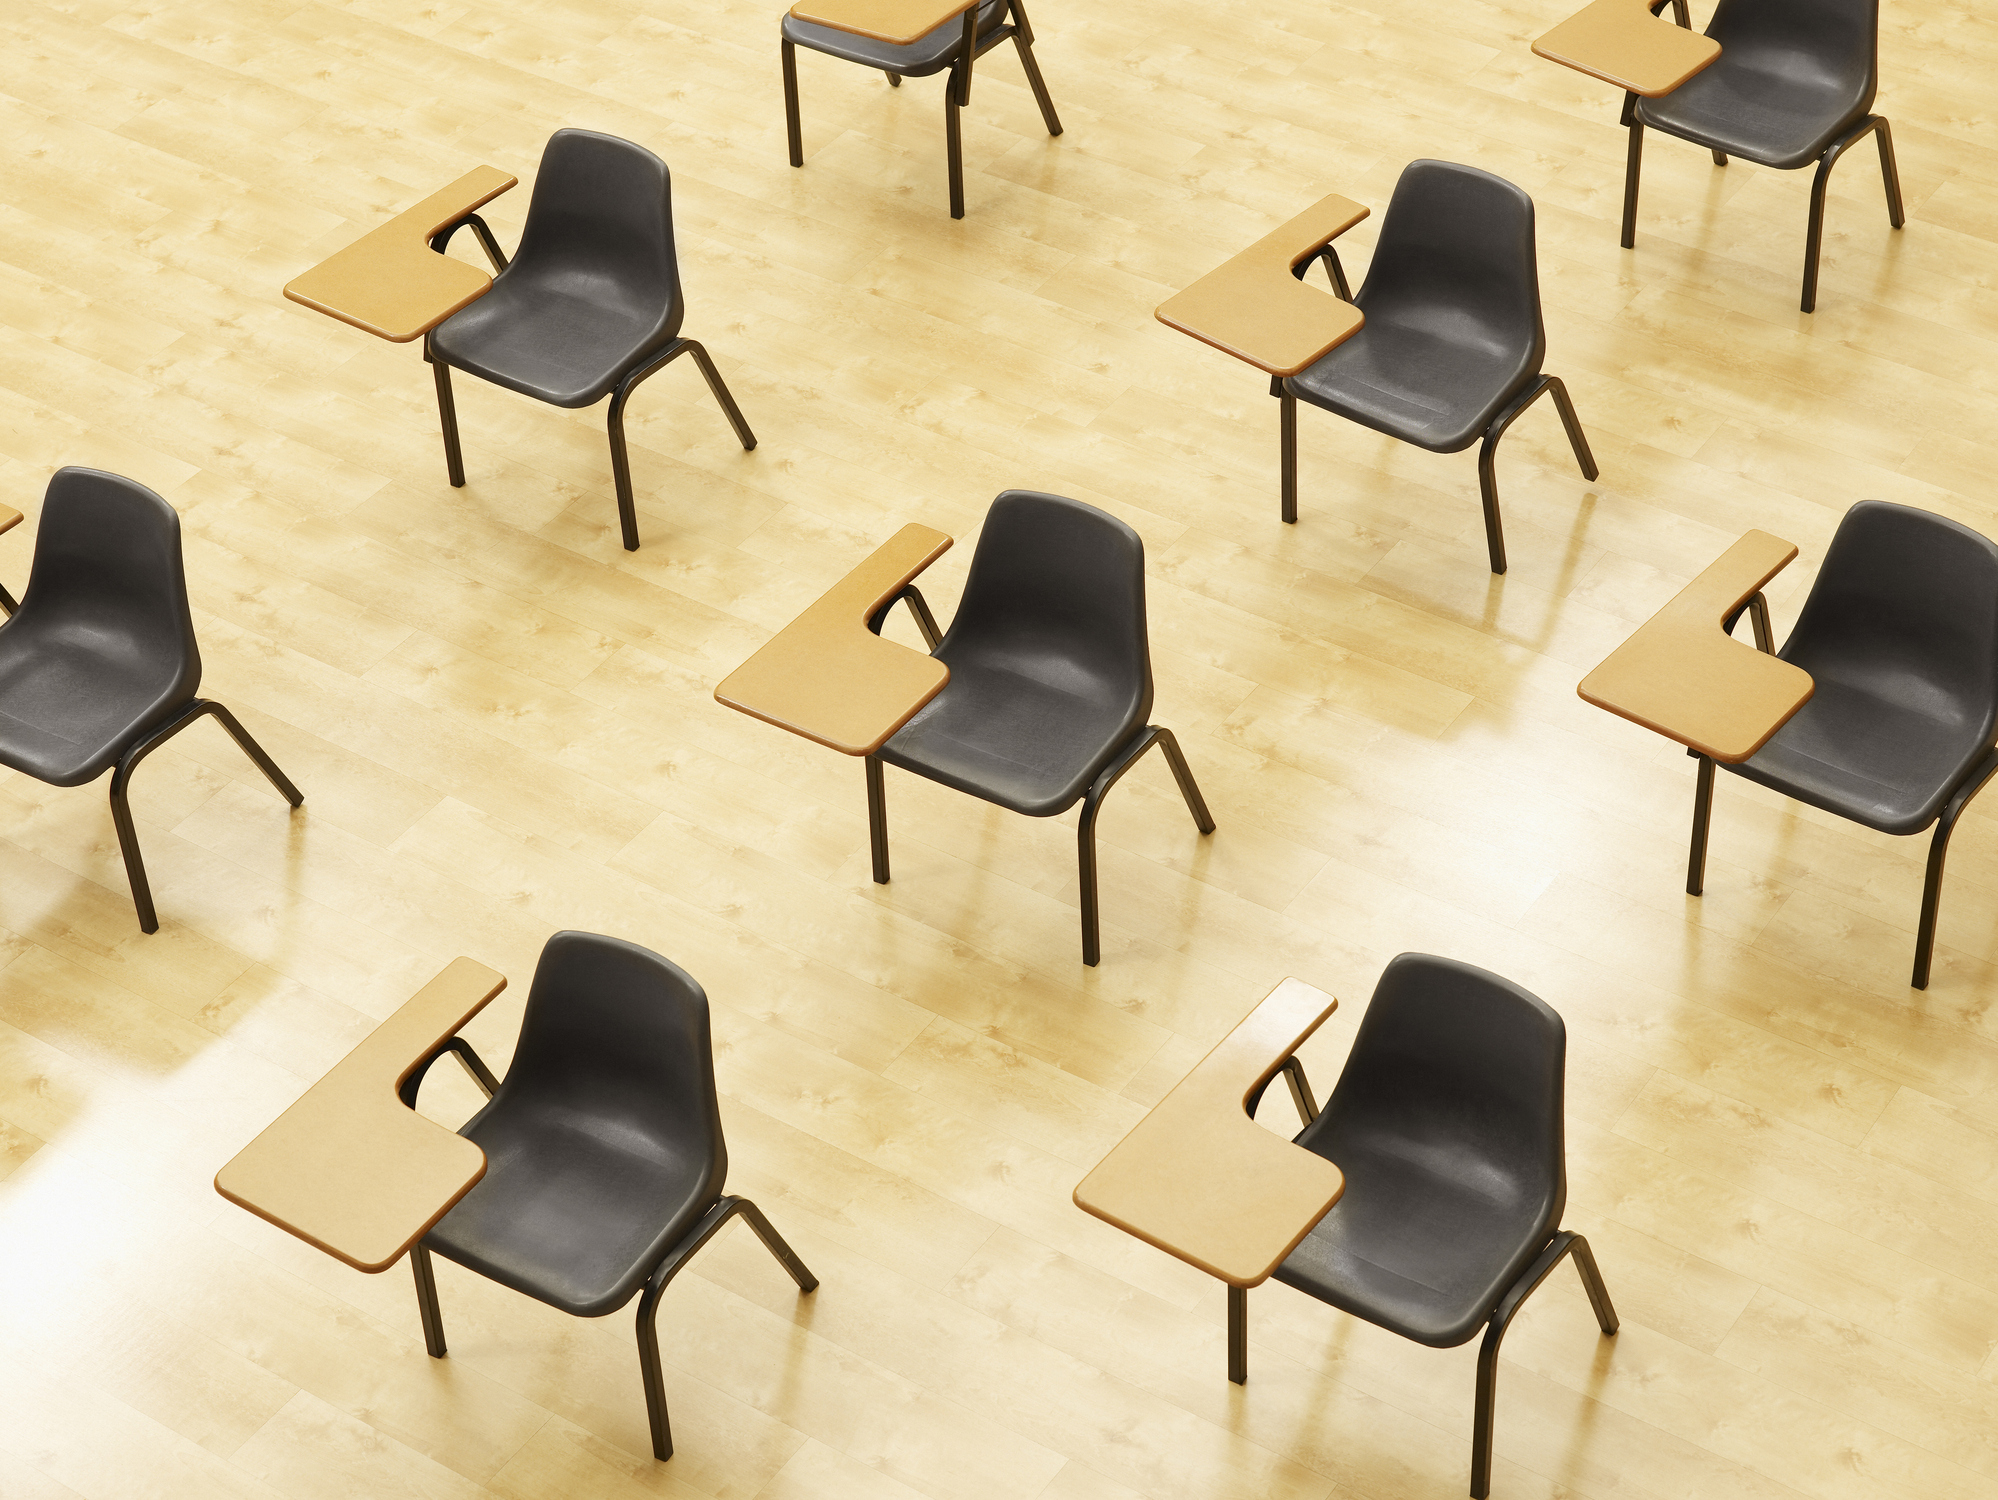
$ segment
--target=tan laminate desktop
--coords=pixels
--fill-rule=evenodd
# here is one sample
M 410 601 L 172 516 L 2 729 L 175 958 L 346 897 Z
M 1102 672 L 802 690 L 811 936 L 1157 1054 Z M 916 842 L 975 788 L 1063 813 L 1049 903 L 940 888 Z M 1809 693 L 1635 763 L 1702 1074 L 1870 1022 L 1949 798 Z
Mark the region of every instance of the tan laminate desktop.
M 979 0 L 801 0 L 790 9 L 792 18 L 899 46 L 911 44 L 946 22 L 972 8 Z
M 4 533 L 20 523 L 24 517 L 22 513 L 10 507 L 0 505 L 0 533 Z
M 879 637 L 866 628 L 868 619 L 953 544 L 950 536 L 914 522 L 905 526 L 719 684 L 714 697 L 725 705 L 851 756 L 871 755 L 948 684 L 949 669 L 933 657 Z
M 285 297 L 393 342 L 410 342 L 483 295 L 492 282 L 486 271 L 430 250 L 428 239 L 517 184 L 517 178 L 490 166 L 480 166 L 286 284 Z
M 1076 1206 L 1235 1287 L 1259 1286 L 1335 1204 L 1344 1190 L 1344 1177 L 1335 1164 L 1257 1125 L 1244 1109 L 1247 1099 L 1273 1079 L 1282 1065 L 1337 1007 L 1335 998 L 1295 978 L 1287 978 L 1249 1013 L 1074 1189 Z
M 1647 98 L 1669 94 L 1712 63 L 1720 55 L 1720 44 L 1706 36 L 1655 16 L 1646 0 L 1596 0 L 1531 44 L 1533 53 Z
M 1294 278 L 1292 270 L 1370 213 L 1369 209 L 1339 195 L 1329 195 L 1168 300 L 1154 311 L 1158 320 L 1276 376 L 1296 374 L 1357 333 L 1365 322 L 1357 306 Z
M 1719 762 L 1736 763 L 1748 759 L 1813 696 L 1814 682 L 1804 670 L 1724 634 L 1721 625 L 1797 555 L 1797 547 L 1764 531 L 1750 530 L 1581 681 L 1577 690 L 1582 699 L 1651 729 Z
M 469 958 L 459 957 L 388 1018 L 216 1174 L 215 1187 L 222 1196 L 359 1270 L 375 1274 L 392 1265 L 485 1175 L 487 1161 L 479 1146 L 404 1106 L 396 1091 L 418 1064 L 480 1011 L 507 984 L 503 975 Z

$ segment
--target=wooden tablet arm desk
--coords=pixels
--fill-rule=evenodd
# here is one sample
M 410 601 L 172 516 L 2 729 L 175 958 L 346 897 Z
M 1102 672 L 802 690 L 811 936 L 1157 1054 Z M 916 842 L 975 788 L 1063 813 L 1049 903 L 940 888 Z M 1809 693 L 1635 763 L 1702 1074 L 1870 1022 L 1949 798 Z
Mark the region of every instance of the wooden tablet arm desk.
M 1369 215 L 1369 209 L 1339 195 L 1329 195 L 1159 306 L 1156 319 L 1279 378 L 1296 374 L 1357 333 L 1365 322 L 1354 304 L 1330 242 Z M 1324 258 L 1338 293 L 1337 297 L 1303 284 L 1303 270 L 1316 258 Z
M 1577 685 L 1581 698 L 1684 744 L 1696 754 L 1731 764 L 1749 759 L 1811 698 L 1815 686 L 1808 673 L 1774 655 L 1761 588 L 1797 555 L 1797 547 L 1766 532 L 1751 529 Z M 1753 615 L 1758 645 L 1751 648 L 1725 634 L 1745 610 Z
M 1596 0 L 1531 44 L 1533 53 L 1625 89 L 1628 96 L 1658 97 L 1670 93 L 1712 63 L 1722 51 L 1718 42 L 1691 30 L 1686 0 L 1672 0 L 1678 24 L 1666 23 L 1657 15 L 1667 0 Z M 1633 101 L 1627 96 L 1623 123 L 1628 124 Z
M 506 259 L 476 210 L 518 183 L 516 177 L 489 166 L 480 166 L 285 285 L 284 296 L 391 342 L 413 341 L 484 294 L 492 283 L 486 272 L 440 253 L 456 228 L 469 225 L 478 236 L 496 272 L 505 268 Z
M 878 636 L 881 620 L 894 603 L 907 599 L 927 642 L 934 648 L 937 634 L 934 621 L 911 581 L 953 544 L 949 535 L 912 523 L 904 527 L 720 683 L 714 694 L 720 703 L 848 755 L 870 757 L 948 684 L 949 670 L 941 661 Z
M 218 1194 L 359 1270 L 376 1274 L 394 1264 L 486 1174 L 486 1157 L 473 1142 L 414 1112 L 402 1094 L 406 1086 L 443 1051 L 465 1052 L 455 1033 L 506 987 L 505 977 L 469 958 L 459 957 L 420 990 L 216 1174 Z M 481 1065 L 471 1070 L 485 1088 L 494 1086 Z
M 911 45 L 947 21 L 968 12 L 966 40 L 970 41 L 980 0 L 797 0 L 789 14 L 801 21 L 895 45 Z
M 1248 1112 L 1280 1071 L 1288 1075 L 1302 1112 L 1316 1113 L 1292 1064 L 1295 1051 L 1337 1007 L 1335 998 L 1291 977 L 1256 1006 L 1074 1189 L 1076 1206 L 1229 1284 L 1232 1298 L 1265 1281 L 1341 1197 L 1345 1179 L 1335 1164 L 1257 1125 Z

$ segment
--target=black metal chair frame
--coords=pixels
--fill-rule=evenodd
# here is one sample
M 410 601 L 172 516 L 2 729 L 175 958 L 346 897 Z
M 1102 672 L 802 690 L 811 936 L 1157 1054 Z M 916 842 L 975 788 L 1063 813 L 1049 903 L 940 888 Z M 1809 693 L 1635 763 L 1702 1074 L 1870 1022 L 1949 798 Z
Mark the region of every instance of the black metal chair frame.
M 1064 131 L 1032 51 L 1033 33 L 1022 0 L 1007 0 L 1010 23 L 1002 23 L 981 40 L 976 31 L 982 0 L 975 0 L 963 14 L 963 37 L 946 79 L 945 118 L 951 218 L 960 219 L 965 215 L 960 121 L 958 112 L 969 105 L 974 61 L 1010 35 L 1050 136 L 1060 136 Z M 788 38 L 780 39 L 790 165 L 798 169 L 804 165 L 801 120 L 795 60 L 796 44 Z M 883 69 L 891 87 L 901 87 L 902 76 Z
M 1957 822 L 1970 802 L 1998 772 L 1998 746 L 1992 747 L 1975 763 L 1950 793 L 1936 821 L 1927 862 L 1914 961 L 1910 987 L 1921 990 L 1928 988 L 1947 847 Z M 1716 762 L 1689 749 L 1688 754 L 1698 762 L 1686 889 L 1689 896 L 1702 897 Z M 1764 594 L 1758 593 L 1723 624 L 1729 633 L 1744 610 L 1752 615 L 1757 649 L 1769 654 L 1775 654 Z
M 145 757 L 203 716 L 213 716 L 294 809 L 302 804 L 303 795 L 227 708 L 211 700 L 195 698 L 157 729 L 127 748 L 118 760 L 110 782 L 109 801 L 141 930 L 149 934 L 157 931 L 159 925 L 129 804 L 129 787 L 133 772 Z
M 753 451 L 758 443 L 707 351 L 698 341 L 678 337 L 648 361 L 628 372 L 615 387 L 608 409 L 607 424 L 623 548 L 634 552 L 639 546 L 634 494 L 623 424 L 624 407 L 635 388 L 683 353 L 692 353 L 710 389 L 745 451 Z M 449 482 L 454 488 L 466 485 L 457 420 L 448 364 L 434 356 L 429 333 L 424 334 L 423 356 L 433 369 Z M 443 228 L 429 242 L 432 249 L 443 254 L 458 228 L 471 227 L 497 274 L 507 269 L 508 261 L 484 220 L 476 212 Z
M 1077 832 L 1083 964 L 1094 967 L 1100 963 L 1100 915 L 1095 838 L 1096 821 L 1104 799 L 1118 780 L 1156 744 L 1162 750 L 1199 833 L 1211 835 L 1216 826 L 1174 735 L 1164 726 L 1147 725 L 1126 741 L 1084 794 Z M 873 881 L 879 884 L 889 884 L 890 872 L 885 803 L 884 765 L 876 754 L 865 757 L 865 766 Z M 919 590 L 911 583 L 882 605 L 866 623 L 877 636 L 887 615 L 898 601 L 907 603 L 928 648 L 934 652 L 942 636 Z
M 1502 576 L 1508 569 L 1497 490 L 1495 460 L 1499 441 L 1513 422 L 1544 393 L 1551 392 L 1582 475 L 1592 483 L 1600 472 L 1563 381 L 1543 372 L 1487 426 L 1481 443 L 1478 468 L 1491 572 Z M 1286 389 L 1284 376 L 1272 376 L 1270 394 L 1280 400 L 1281 520 L 1291 525 L 1297 521 L 1297 398 Z M 1313 264 L 1322 259 L 1335 294 L 1343 301 L 1353 301 L 1337 252 L 1330 245 L 1293 268 L 1292 274 L 1301 281 Z
M 1875 132 L 1891 229 L 1904 228 L 1905 216 L 1889 122 L 1884 116 L 1870 113 L 1827 147 L 1820 157 L 1811 191 L 1800 311 L 1814 313 L 1823 227 L 1825 194 L 1831 169 L 1843 152 L 1870 132 Z M 1621 240 L 1622 248 L 1634 248 L 1644 126 L 1636 117 L 1637 94 L 1626 93 L 1621 122 L 1629 131 Z M 1676 24 L 1691 30 L 1686 0 L 1655 0 L 1650 9 L 1657 15 L 1668 2 L 1674 6 Z M 1726 153 L 1710 148 L 1715 166 L 1726 167 L 1728 160 Z
M 797 1284 L 802 1295 L 813 1292 L 820 1282 L 750 1199 L 724 1194 L 652 1270 L 639 1296 L 636 1317 L 636 1335 L 654 1457 L 661 1462 L 672 1458 L 673 1449 L 656 1332 L 657 1306 L 667 1286 L 701 1248 L 739 1214 Z M 427 1353 L 434 1358 L 445 1358 L 447 1350 L 429 1251 L 420 1241 L 411 1247 L 410 1258 Z M 431 1064 L 447 1052 L 456 1054 L 462 1067 L 489 1099 L 498 1090 L 499 1082 L 465 1039 L 456 1035 L 447 1039 L 421 1061 L 398 1091 L 402 1102 L 413 1110 L 421 1083 Z
M 1605 1284 L 1585 1238 L 1573 1231 L 1557 1230 L 1540 1253 L 1501 1296 L 1493 1309 L 1479 1350 L 1474 1411 L 1472 1467 L 1469 1494 L 1476 1500 L 1489 1497 L 1495 1417 L 1498 1356 L 1503 1337 L 1526 1299 L 1548 1278 L 1563 1259 L 1571 1257 L 1604 1336 L 1615 1336 L 1620 1325 Z M 1228 1325 L 1228 1378 L 1235 1384 L 1246 1384 L 1247 1328 L 1247 1289 L 1231 1285 L 1227 1289 Z M 1304 1126 L 1310 1125 L 1319 1112 L 1300 1060 L 1288 1055 L 1280 1066 Z M 1252 1119 L 1265 1090 L 1259 1088 L 1244 1104 Z

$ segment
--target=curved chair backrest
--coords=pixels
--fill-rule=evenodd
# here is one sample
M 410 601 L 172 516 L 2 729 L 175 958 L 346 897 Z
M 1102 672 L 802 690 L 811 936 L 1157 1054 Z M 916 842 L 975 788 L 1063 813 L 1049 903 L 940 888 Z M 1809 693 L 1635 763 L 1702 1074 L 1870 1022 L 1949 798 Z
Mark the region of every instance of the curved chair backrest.
M 1364 1016 L 1343 1071 L 1315 1129 L 1336 1140 L 1372 1138 L 1393 1154 L 1541 1210 L 1547 1234 L 1556 1230 L 1565 1204 L 1564 1091 L 1565 1027 L 1559 1015 L 1541 999 L 1502 977 L 1467 964 L 1430 955 L 1403 953 L 1386 966 Z
M 1731 71 L 1745 70 L 1776 75 L 1791 83 L 1806 83 L 1823 89 L 1828 99 L 1837 100 L 1842 117 L 1869 111 L 1877 90 L 1878 0 L 1720 0 L 1705 33 L 1722 45 L 1721 61 Z
M 1934 513 L 1894 503 L 1870 500 L 1855 503 L 1841 521 L 1795 626 L 1780 655 L 1814 674 L 1864 684 L 1891 697 L 1915 698 L 1931 707 L 1946 699 L 1952 716 L 1982 723 L 1980 743 L 1989 744 L 1998 725 L 1998 544 L 1972 529 Z
M 1405 168 L 1392 195 L 1366 279 L 1355 300 L 1371 322 L 1378 319 L 1432 331 L 1455 342 L 1478 341 L 1519 352 L 1536 372 L 1545 354 L 1545 338 L 1539 297 L 1533 201 L 1523 190 L 1495 175 L 1470 166 L 1435 160 L 1416 160 Z
M 46 489 L 28 585 L 18 611 L 7 627 L 28 637 L 54 628 L 88 640 L 93 654 L 106 657 L 136 677 L 159 683 L 161 704 L 169 706 L 190 700 L 198 690 L 202 668 L 189 608 L 177 511 L 160 496 L 136 481 L 102 471 L 72 466 L 57 470 Z
M 727 1158 L 716 1098 L 708 1001 L 702 986 L 676 965 L 642 946 L 596 934 L 563 930 L 550 937 L 536 966 L 514 1059 L 487 1109 L 546 1111 L 567 1129 L 614 1133 L 617 1142 L 709 1170 L 706 1198 L 719 1197 L 726 1178 Z
M 519 247 L 507 275 L 596 302 L 616 299 L 635 309 L 658 311 L 664 335 L 676 335 L 684 314 L 671 213 L 670 174 L 664 162 L 651 151 L 621 138 L 577 128 L 555 131 L 544 149 Z
M 1143 543 L 1132 527 L 1092 505 L 1051 494 L 1010 489 L 996 497 L 983 524 L 959 607 L 935 654 L 942 659 L 976 657 L 1091 697 L 1105 707 L 1129 705 L 1131 717 L 1141 723 L 1149 716 L 1153 695 L 1146 615 Z

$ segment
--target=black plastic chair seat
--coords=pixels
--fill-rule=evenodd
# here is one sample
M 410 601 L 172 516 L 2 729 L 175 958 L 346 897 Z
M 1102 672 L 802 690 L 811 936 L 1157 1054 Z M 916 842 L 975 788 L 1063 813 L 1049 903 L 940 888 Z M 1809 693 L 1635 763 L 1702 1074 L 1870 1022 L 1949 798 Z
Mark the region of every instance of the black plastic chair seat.
M 1834 141 L 1866 115 L 1874 92 L 1827 72 L 1819 55 L 1796 48 L 1728 42 L 1716 63 L 1664 97 L 1638 100 L 1635 115 L 1643 125 L 1752 162 L 1785 171 L 1814 163 Z
M 1369 321 L 1357 335 L 1285 383 L 1292 395 L 1372 429 L 1434 452 L 1458 452 L 1483 435 L 1494 419 L 1538 374 L 1541 350 L 1530 343 L 1523 347 L 1515 331 L 1495 332 L 1470 312 L 1445 305 L 1416 310 L 1409 316 L 1375 312 L 1360 301 Z
M 1438 1348 L 1462 1344 L 1490 1319 L 1500 1298 L 1555 1235 L 1566 1198 L 1561 1123 L 1564 1032 L 1558 1016 L 1543 1002 L 1509 981 L 1469 965 L 1428 955 L 1403 954 L 1384 970 L 1334 1094 L 1296 1142 L 1338 1165 L 1347 1178 L 1345 1195 L 1274 1273 L 1278 1280 L 1415 1341 Z
M 618 1310 L 631 1298 L 663 1257 L 719 1198 L 706 1152 L 673 1151 L 667 1143 L 635 1137 L 613 1138 L 597 1117 L 531 1105 L 509 1110 L 503 1092 L 460 1131 L 487 1152 L 488 1173 L 425 1239 L 429 1249 L 500 1283 L 577 1316 L 596 1317 Z
M 1029 649 L 1020 654 L 1032 671 L 1010 669 L 989 659 L 954 657 L 945 647 L 935 653 L 953 672 L 947 688 L 881 748 L 880 760 L 1031 817 L 1058 815 L 1076 802 L 1114 756 L 1144 724 L 1143 705 L 1126 684 L 1100 683 L 1088 677 L 1069 657 Z M 1045 680 L 1050 671 L 1069 671 L 1075 680 L 1061 685 Z
M 629 370 L 673 342 L 679 317 L 664 319 L 659 302 L 638 302 L 620 294 L 623 289 L 606 279 L 588 278 L 588 288 L 568 289 L 550 279 L 519 280 L 502 273 L 487 294 L 439 326 L 432 335 L 432 351 L 451 365 L 500 386 L 561 408 L 589 407 L 609 393 Z
M 1903 677 L 1887 685 L 1892 696 L 1875 686 L 1819 679 L 1813 698 L 1750 761 L 1726 767 L 1747 779 L 1881 832 L 1903 836 L 1919 832 L 1933 823 L 1948 795 L 1989 746 L 1989 727 L 1970 721 L 1918 679 Z
M 22 613 L 0 630 L 0 764 L 52 785 L 74 786 L 89 782 L 110 769 L 127 747 L 190 702 L 198 685 L 198 663 L 190 679 L 178 654 L 179 641 L 161 642 L 144 632 L 119 630 L 100 616 L 90 619 Z
M 787 14 L 780 25 L 783 39 L 815 51 L 909 78 L 930 76 L 952 65 L 961 46 L 963 34 L 962 17 L 954 17 L 909 45 L 898 46 L 843 31 L 798 20 Z M 1003 24 L 1006 12 L 1006 0 L 986 0 L 980 7 L 978 30 L 981 50 L 1012 35 L 1014 28 Z
M 1348 1135 L 1332 1144 L 1322 1115 L 1296 1141 L 1339 1165 L 1347 1181 L 1343 1198 L 1274 1273 L 1275 1279 L 1419 1343 L 1450 1348 L 1466 1342 L 1486 1323 L 1499 1299 L 1544 1247 L 1557 1226 L 1558 1212 L 1550 1218 L 1544 1184 L 1531 1191 L 1490 1171 L 1490 1164 L 1446 1144 L 1427 1151 L 1406 1140 Z

